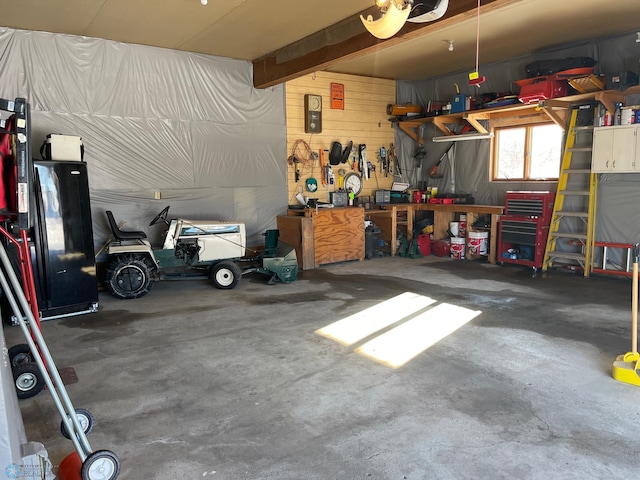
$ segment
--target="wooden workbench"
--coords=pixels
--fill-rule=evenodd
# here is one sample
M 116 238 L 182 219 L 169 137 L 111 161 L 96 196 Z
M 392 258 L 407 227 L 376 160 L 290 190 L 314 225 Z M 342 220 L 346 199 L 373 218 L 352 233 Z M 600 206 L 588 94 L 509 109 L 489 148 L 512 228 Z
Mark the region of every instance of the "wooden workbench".
M 366 211 L 366 215 L 381 229 L 382 238 L 391 243 L 391 254 L 396 255 L 397 228 L 406 228 L 407 241 L 411 241 L 413 237 L 413 223 L 418 211 L 434 211 L 434 225 L 433 238 L 436 240 L 448 238 L 449 223 L 456 220 L 456 214 L 466 214 L 467 220 L 467 232 L 474 231 L 473 224 L 480 215 L 490 215 L 489 238 L 489 249 L 488 262 L 495 265 L 497 258 L 498 217 L 504 212 L 504 206 L 465 204 L 448 204 L 411 203 L 407 204 L 393 204 L 379 205 L 374 209 Z M 398 220 L 398 212 L 406 212 L 406 220 Z
M 277 227 L 280 233 L 279 238 L 296 249 L 300 270 L 306 270 L 315 268 L 321 265 L 350 260 L 364 260 L 365 254 L 364 209 L 359 207 L 336 207 L 332 208 L 308 208 L 301 210 L 295 210 L 289 209 L 286 216 L 277 216 Z
M 406 233 L 413 231 L 413 210 L 412 204 L 386 204 L 384 209 L 380 207 L 365 211 L 365 218 L 372 221 L 381 231 L 381 238 L 390 243 L 390 255 L 396 255 L 397 251 L 397 233 L 399 227 L 403 234 L 407 235 L 409 241 L 413 238 Z

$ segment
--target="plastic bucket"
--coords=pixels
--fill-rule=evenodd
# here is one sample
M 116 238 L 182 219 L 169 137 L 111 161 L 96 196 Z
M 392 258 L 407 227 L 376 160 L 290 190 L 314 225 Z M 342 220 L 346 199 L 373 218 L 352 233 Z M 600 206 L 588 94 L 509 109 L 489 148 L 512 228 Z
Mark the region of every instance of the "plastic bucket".
M 466 214 L 460 214 L 459 223 L 459 236 L 464 237 L 466 236 L 467 226 L 467 221 Z
M 460 236 L 464 236 L 460 233 L 459 225 L 460 226 L 459 222 L 450 222 L 449 225 L 449 230 L 452 236 L 456 237 Z
M 488 248 L 488 232 L 468 232 L 468 243 L 469 255 L 486 255 Z
M 451 245 L 450 250 L 451 254 L 451 258 L 460 260 L 465 258 L 465 238 L 453 237 L 451 239 Z

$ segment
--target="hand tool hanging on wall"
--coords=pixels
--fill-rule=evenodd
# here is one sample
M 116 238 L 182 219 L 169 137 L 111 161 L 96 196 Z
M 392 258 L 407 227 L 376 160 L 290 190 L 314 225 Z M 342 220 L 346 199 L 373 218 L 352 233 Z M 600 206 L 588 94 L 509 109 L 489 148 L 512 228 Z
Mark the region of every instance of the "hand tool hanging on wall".
M 366 144 L 360 144 L 358 148 L 359 162 L 359 171 L 361 172 L 364 179 L 369 179 L 369 175 L 367 158 L 366 151 Z
M 384 146 L 379 149 L 378 155 L 379 161 L 381 165 L 381 169 L 384 173 L 384 176 L 387 177 L 389 172 L 387 155 L 386 154 L 386 150 Z
M 336 141 L 334 141 L 331 146 L 329 154 L 329 161 L 330 165 L 337 165 L 340 163 L 342 155 L 342 144 Z
M 335 183 L 335 179 L 333 171 L 330 165 L 325 165 L 325 173 L 324 177 L 326 181 L 327 185 L 332 185 Z
M 344 178 L 346 174 L 346 170 L 341 168 L 338 172 L 338 190 L 344 190 Z
M 340 160 L 340 163 L 346 163 L 349 159 L 351 155 L 353 146 L 353 141 L 349 141 L 342 152 Z
M 391 167 L 391 163 L 397 171 L 397 175 L 402 175 L 402 170 L 399 162 L 397 156 L 395 144 L 391 143 L 388 150 L 388 155 L 390 170 L 394 176 L 396 173 Z
M 294 156 L 293 159 L 295 171 L 295 181 L 296 183 L 299 182 L 300 178 L 300 162 L 297 157 Z
M 358 148 L 353 148 L 350 152 L 348 162 L 350 165 L 352 170 L 355 171 L 356 169 L 356 165 L 358 161 Z
M 307 177 L 304 182 L 308 192 L 315 192 L 317 189 L 317 182 L 315 178 L 313 178 L 314 172 L 314 163 L 318 156 L 316 152 L 312 151 L 308 143 L 301 139 L 295 141 L 293 146 L 291 155 L 287 159 L 287 163 L 292 166 L 294 170 L 295 182 L 297 183 L 302 180 L 302 176 Z
M 319 153 L 319 160 L 321 172 L 321 181 L 322 185 L 327 185 L 326 181 L 325 160 L 325 150 L 320 148 Z
M 448 154 L 452 147 L 454 146 L 455 142 L 451 142 L 451 144 L 447 149 L 442 155 L 436 163 L 431 169 L 429 173 L 429 177 L 432 178 L 441 178 L 444 176 L 441 174 L 437 174 L 438 167 L 439 167 L 442 162 Z

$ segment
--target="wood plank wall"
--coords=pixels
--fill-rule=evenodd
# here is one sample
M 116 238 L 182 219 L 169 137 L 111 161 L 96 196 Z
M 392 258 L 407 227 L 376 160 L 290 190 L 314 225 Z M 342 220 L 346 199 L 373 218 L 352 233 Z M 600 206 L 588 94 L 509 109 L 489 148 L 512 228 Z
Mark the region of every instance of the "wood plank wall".
M 375 166 L 376 170 L 368 180 L 364 180 L 361 195 L 368 195 L 375 199 L 375 190 L 390 189 L 393 179 L 392 175 L 385 177 L 378 159 L 378 150 L 384 146 L 387 150 L 394 140 L 394 131 L 387 114 L 387 105 L 395 103 L 396 81 L 324 72 L 318 72 L 287 82 L 285 86 L 286 98 L 287 146 L 288 155 L 291 155 L 296 141 L 300 139 L 306 141 L 312 151 L 326 150 L 325 157 L 328 164 L 328 154 L 333 141 L 338 141 L 345 147 L 349 141 L 353 141 L 355 153 L 359 144 L 367 144 L 367 160 Z M 334 185 L 323 186 L 321 180 L 321 171 L 318 161 L 301 162 L 300 179 L 295 182 L 295 165 L 288 165 L 288 192 L 290 205 L 296 203 L 295 196 L 300 190 L 304 196 L 328 202 L 329 192 L 337 190 L 339 181 L 338 169 L 344 169 L 348 172 L 352 171 L 350 165 L 342 164 L 332 167 L 335 177 Z M 304 94 L 322 95 L 322 132 L 317 134 L 304 133 Z M 331 83 L 339 83 L 344 85 L 344 110 L 331 109 L 330 98 Z M 305 183 L 310 176 L 318 181 L 318 190 L 314 193 L 307 191 Z M 298 146 L 298 152 L 305 151 Z

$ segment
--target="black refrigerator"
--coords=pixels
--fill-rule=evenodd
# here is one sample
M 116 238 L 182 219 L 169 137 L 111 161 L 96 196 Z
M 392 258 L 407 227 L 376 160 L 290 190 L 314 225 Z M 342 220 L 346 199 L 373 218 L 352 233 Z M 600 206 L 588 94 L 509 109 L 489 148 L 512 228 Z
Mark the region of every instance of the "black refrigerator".
M 30 246 L 38 304 L 44 320 L 98 311 L 98 293 L 87 168 L 86 163 L 74 161 L 34 160 L 33 232 Z

